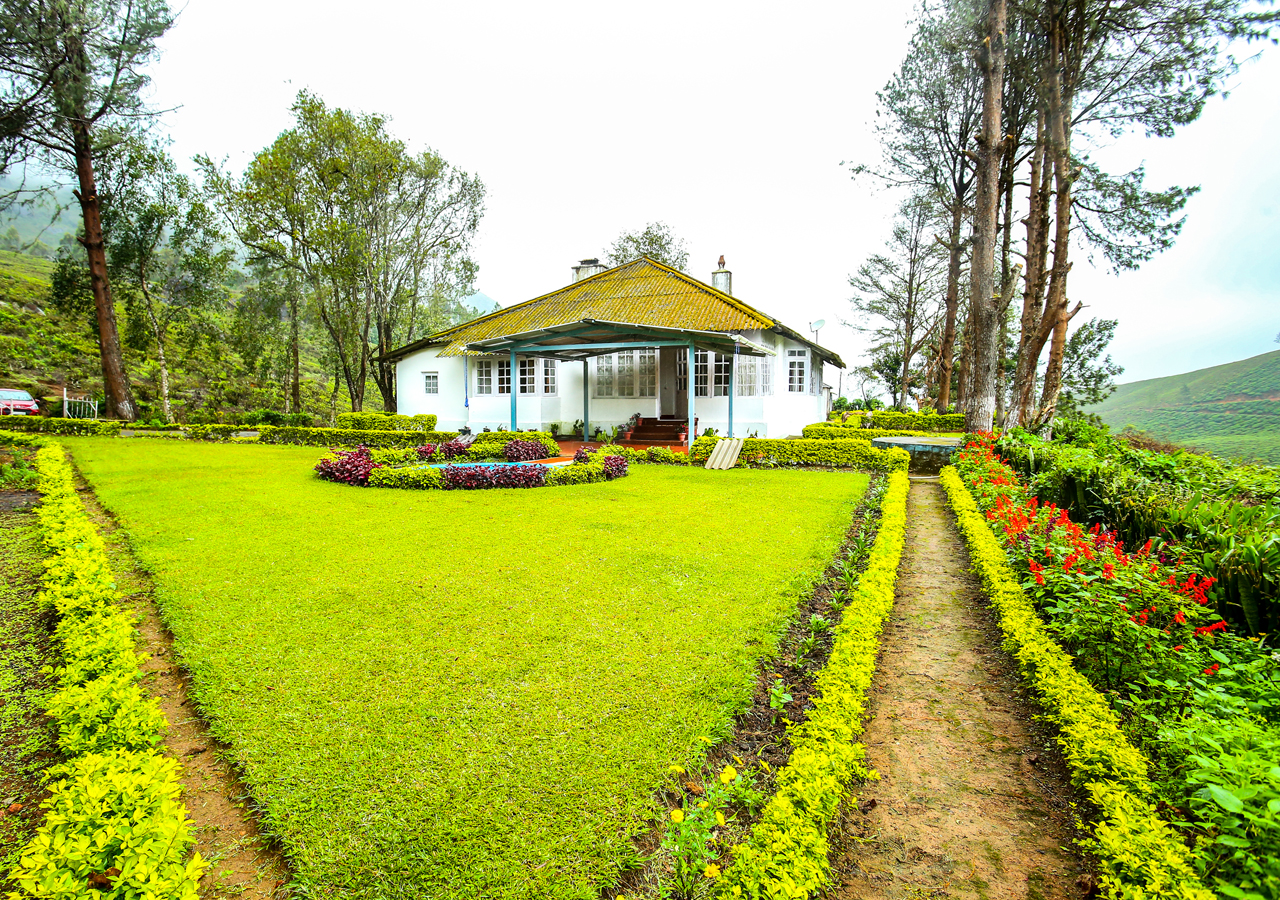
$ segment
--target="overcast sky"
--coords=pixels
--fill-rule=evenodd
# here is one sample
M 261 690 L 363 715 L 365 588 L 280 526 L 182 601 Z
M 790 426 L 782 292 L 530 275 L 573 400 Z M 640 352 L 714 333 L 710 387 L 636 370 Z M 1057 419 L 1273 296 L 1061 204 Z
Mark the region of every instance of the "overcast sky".
M 489 194 L 476 252 L 479 289 L 506 306 L 567 284 L 576 260 L 600 254 L 619 233 L 661 219 L 688 242 L 691 274 L 707 280 L 721 253 L 734 274 L 734 294 L 798 329 L 825 318 L 819 341 L 843 354 L 847 366 L 863 362 L 865 340 L 839 323 L 850 317 L 848 275 L 886 239 L 895 198 L 850 179 L 841 161 L 875 162 L 879 154 L 872 130 L 876 93 L 901 63 L 912 9 L 907 3 L 485 3 L 190 0 L 163 44 L 164 56 L 154 70 L 154 102 L 175 109 L 162 120 L 179 156 L 224 156 L 235 171 L 290 124 L 289 107 L 298 90 L 308 88 L 332 105 L 388 115 L 392 132 L 416 149 L 429 147 L 485 181 Z M 1228 100 L 1213 100 L 1203 118 L 1171 141 L 1128 140 L 1103 150 L 1110 166 L 1147 164 L 1151 185 L 1201 184 L 1176 248 L 1139 271 L 1118 277 L 1091 269 L 1079 253 L 1069 292 L 1094 314 L 1121 320 L 1112 351 L 1129 381 L 1186 371 L 1267 352 L 1280 328 L 1280 220 L 1277 216 L 1280 55 L 1273 52 L 1242 68 Z

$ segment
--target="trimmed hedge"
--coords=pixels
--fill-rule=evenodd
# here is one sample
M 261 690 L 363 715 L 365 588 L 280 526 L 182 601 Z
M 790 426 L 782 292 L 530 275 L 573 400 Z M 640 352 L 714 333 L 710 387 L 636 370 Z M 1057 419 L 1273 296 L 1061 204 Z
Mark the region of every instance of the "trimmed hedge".
M 127 423 L 116 420 L 103 420 L 30 416 L 7 416 L 0 419 L 5 429 L 17 429 L 23 431 L 57 435 L 117 436 L 122 427 L 132 427 Z
M 45 898 L 170 898 L 196 900 L 198 880 L 207 863 L 191 850 L 194 840 L 180 794 L 176 763 L 154 750 L 166 725 L 156 701 L 147 697 L 138 684 L 140 658 L 136 652 L 132 617 L 117 606 L 120 599 L 101 539 L 80 502 L 71 469 L 60 446 L 42 441 L 35 458 L 44 500 L 37 512 L 47 552 L 40 599 L 60 614 L 55 636 L 61 647 L 62 663 L 55 671 L 59 686 L 47 709 L 58 725 L 59 744 L 70 759 L 50 770 L 51 794 L 41 805 L 47 810 L 45 821 L 9 876 L 22 896 Z M 116 869 L 108 893 L 91 886 L 89 876 Z
M 412 431 L 404 430 L 361 430 L 337 428 L 301 428 L 261 426 L 257 442 L 263 444 L 338 447 L 414 447 L 427 443 L 441 443 L 457 437 L 457 432 Z
M 906 436 L 924 437 L 933 433 L 924 431 L 899 430 L 872 428 L 854 428 L 837 424 L 827 423 L 818 423 L 804 427 L 802 431 L 803 437 L 809 439 L 842 439 L 855 438 L 869 441 L 879 437 Z
M 919 412 L 908 412 L 884 410 L 872 412 L 872 427 L 876 429 L 911 429 L 929 432 L 964 432 L 964 417 L 963 413 L 939 414 L 933 411 Z M 865 411 L 852 411 L 845 422 L 844 427 L 860 427 L 865 418 Z M 837 424 L 841 422 L 840 414 L 834 414 L 830 423 Z
M 408 415 L 377 412 L 351 412 L 337 415 L 335 422 L 336 428 L 344 430 L 362 430 L 383 431 L 390 430 L 430 432 L 435 430 L 438 419 L 437 415 L 429 414 Z
M 777 773 L 777 790 L 766 806 L 748 841 L 733 850 L 734 862 L 726 874 L 726 886 L 734 896 L 753 898 L 808 898 L 830 883 L 828 830 L 854 779 L 876 777 L 865 766 L 865 748 L 857 739 L 863 731 L 866 696 L 874 675 L 882 623 L 894 605 L 896 575 L 904 544 L 908 477 L 904 470 L 891 473 L 883 500 L 880 527 L 866 566 L 836 627 L 831 657 L 816 679 L 814 707 L 806 722 L 788 729 L 793 749 L 789 762 Z
M 1056 739 L 1068 764 L 1073 782 L 1088 794 L 1100 813 L 1092 837 L 1083 844 L 1099 861 L 1103 895 L 1109 898 L 1178 898 L 1182 900 L 1213 900 L 1214 894 L 1201 884 L 1193 866 L 1193 855 L 1177 832 L 1160 818 L 1150 802 L 1152 794 L 1146 757 L 1123 735 L 1119 721 L 1105 699 L 1073 666 L 1071 659 L 1050 636 L 1024 591 L 1002 548 L 954 467 L 944 467 L 941 479 L 992 607 L 996 610 L 1005 641 L 1045 711 L 1045 718 L 1060 729 Z
M 910 460 L 909 452 L 898 448 L 881 449 L 873 447 L 869 440 L 767 439 L 749 438 L 744 441 L 738 464 L 743 467 L 758 463 L 784 465 L 802 465 L 858 468 L 862 470 L 885 472 L 907 471 Z M 692 449 L 692 462 L 697 465 L 706 462 L 720 437 L 700 437 L 695 440 Z

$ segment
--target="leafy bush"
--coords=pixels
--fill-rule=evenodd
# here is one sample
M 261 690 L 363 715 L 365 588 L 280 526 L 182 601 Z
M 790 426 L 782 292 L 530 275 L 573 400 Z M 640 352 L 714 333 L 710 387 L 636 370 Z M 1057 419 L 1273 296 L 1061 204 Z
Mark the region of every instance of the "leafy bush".
M 939 414 L 932 410 L 920 412 L 910 412 L 890 410 L 880 410 L 877 406 L 872 413 L 871 425 L 872 429 L 908 429 L 935 433 L 940 432 L 962 432 L 964 428 L 964 417 L 962 413 Z M 865 412 L 854 412 L 833 415 L 833 421 L 828 424 L 843 422 L 846 426 L 861 427 L 865 419 Z
M 197 883 L 206 865 L 197 853 L 186 858 L 194 842 L 181 799 L 176 762 L 153 751 L 137 752 L 118 750 L 107 753 L 90 753 L 51 769 L 51 796 L 41 804 L 47 810 L 44 825 L 25 850 L 17 867 L 9 876 L 20 892 L 10 896 L 69 900 L 129 900 L 147 898 L 174 900 L 198 900 Z M 100 890 L 94 881 L 106 877 Z
M 1280 477 L 1274 467 L 1233 467 L 1211 457 L 1187 453 L 1166 454 L 1128 447 L 1098 428 L 1078 427 L 1059 431 L 1059 439 L 1047 443 L 1018 430 L 1003 436 L 997 445 L 1002 455 L 1031 482 L 1034 492 L 1044 500 L 1057 503 L 1079 520 L 1104 523 L 1132 547 L 1153 538 L 1158 549 L 1175 540 L 1194 566 L 1217 581 L 1209 595 L 1220 615 L 1254 634 L 1280 632 L 1280 500 Z
M 899 448 L 881 449 L 873 447 L 868 440 L 768 439 L 747 438 L 744 442 L 739 461 L 740 466 L 750 464 L 803 465 L 847 467 L 880 472 L 907 471 L 911 455 Z M 719 438 L 696 439 L 692 449 L 692 462 L 696 464 L 705 463 Z
M 121 597 L 106 558 L 103 541 L 82 506 L 71 469 L 60 446 L 36 438 L 36 464 L 44 500 L 37 512 L 45 545 L 51 555 L 45 565 L 40 598 L 61 616 L 54 634 L 61 647 L 62 664 L 53 672 L 59 685 L 46 710 L 58 725 L 59 745 L 71 759 L 51 771 L 51 794 L 42 804 L 48 815 L 9 876 L 23 896 L 71 898 L 125 898 L 166 897 L 196 900 L 196 885 L 206 864 L 191 848 L 193 844 L 174 764 L 152 750 L 166 724 L 155 700 L 148 698 L 139 687 L 132 618 L 118 606 Z M 90 874 L 108 879 L 100 891 L 89 879 Z
M 10 416 L 4 418 L 4 425 L 6 429 L 58 435 L 117 436 L 126 423 L 119 421 L 70 418 L 60 418 L 36 416 Z
M 351 451 L 337 450 L 332 451 L 332 455 L 321 459 L 313 469 L 321 479 L 349 485 L 368 486 L 371 472 L 380 465 L 373 460 L 368 448 L 363 446 Z
M 378 412 L 353 412 L 339 414 L 336 418 L 335 423 L 338 429 L 347 430 L 400 431 L 434 431 L 438 420 L 436 415 L 422 414 L 411 416 Z M 266 424 L 283 424 L 274 422 Z
M 263 425 L 259 429 L 258 442 L 264 444 L 279 444 L 333 447 L 355 447 L 359 446 L 391 448 L 410 448 L 431 442 L 437 443 L 447 441 L 457 437 L 457 432 L 412 431 L 408 430 L 364 430 L 333 428 L 315 428 L 277 427 Z M 240 429 L 223 426 L 188 426 L 188 437 L 200 439 L 228 439 L 230 434 Z M 226 434 L 228 437 L 212 437 L 218 434 Z M 206 433 L 211 437 L 201 437 Z
M 449 489 L 479 489 L 495 487 L 542 487 L 546 482 L 546 467 L 538 465 L 482 466 L 451 466 L 444 468 L 445 486 Z
M 628 470 L 628 461 L 623 457 L 615 455 L 607 455 L 602 457 L 601 464 L 606 478 L 610 480 L 625 476 Z
M 813 693 L 814 706 L 805 722 L 788 730 L 793 749 L 788 764 L 777 773 L 777 791 L 767 804 L 747 843 L 733 848 L 734 862 L 725 879 L 731 893 L 751 898 L 810 897 L 830 882 L 828 830 L 854 778 L 871 776 L 865 765 L 865 747 L 855 739 L 861 734 L 867 693 L 874 675 L 882 623 L 894 604 L 894 587 L 905 538 L 906 499 L 909 483 L 905 470 L 892 473 L 882 501 L 880 527 L 865 570 L 851 592 L 852 597 L 834 631 L 834 642 L 829 660 L 818 676 Z
M 546 450 L 540 442 L 520 440 L 507 441 L 503 449 L 504 458 L 510 462 L 520 462 L 540 460 L 548 458 Z
M 1155 766 L 1155 793 L 1186 821 L 1177 824 L 1199 835 L 1195 864 L 1206 879 L 1212 877 L 1220 893 L 1230 896 L 1280 896 L 1280 771 L 1274 766 L 1280 743 L 1280 666 L 1275 655 L 1258 640 L 1236 637 L 1208 605 L 1214 580 L 1194 571 L 1194 560 L 1167 543 L 1155 554 L 1150 539 L 1138 551 L 1126 553 L 1117 537 L 1096 525 L 1087 533 L 1051 504 L 1043 506 L 985 443 L 975 439 L 958 458 L 957 467 L 997 533 L 1003 534 L 1009 560 L 1022 574 L 1022 591 L 1046 619 L 1045 631 L 1063 641 L 1079 669 L 1110 704 L 1123 729 L 1150 754 Z M 1102 825 L 1095 840 L 1104 841 Z
M 414 489 L 446 489 L 445 474 L 442 469 L 429 466 L 395 467 L 384 465 L 373 469 L 369 474 L 368 486 Z
M 580 447 L 575 453 L 573 459 L 573 463 L 579 465 L 588 463 L 591 459 L 595 451 Z
M 845 439 L 854 438 L 869 441 L 880 437 L 903 436 L 928 436 L 932 432 L 920 431 L 883 429 L 875 428 L 863 428 L 852 419 L 846 426 L 837 422 L 827 423 L 818 423 L 806 426 L 802 431 L 802 437 L 809 439 Z

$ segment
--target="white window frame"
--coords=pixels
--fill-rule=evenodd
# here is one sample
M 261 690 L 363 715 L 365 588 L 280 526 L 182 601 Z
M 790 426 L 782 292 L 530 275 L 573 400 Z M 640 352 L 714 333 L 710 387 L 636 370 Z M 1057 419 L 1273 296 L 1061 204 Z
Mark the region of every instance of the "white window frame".
M 677 391 L 688 392 L 688 352 L 687 348 L 681 348 L 677 350 L 676 367 L 676 387 Z
M 658 353 L 656 349 L 650 348 L 637 351 L 636 382 L 637 396 L 643 398 L 655 398 L 657 394 L 657 381 Z
M 499 395 L 504 394 L 511 394 L 512 390 L 512 375 L 510 361 L 509 359 L 497 359 L 497 392 Z
M 632 398 L 636 396 L 636 375 L 635 352 L 631 350 L 624 350 L 611 355 L 614 361 L 615 380 L 614 384 L 615 396 L 622 398 Z
M 694 397 L 708 397 L 708 382 L 709 356 L 708 351 L 700 350 L 695 352 L 694 369 Z
M 430 395 L 437 395 L 440 393 L 439 388 L 439 375 L 438 371 L 426 371 L 422 373 L 424 377 L 424 393 Z
M 547 396 L 555 396 L 557 393 L 558 375 L 557 360 L 553 359 L 543 359 L 541 368 L 542 370 L 542 393 Z
M 809 393 L 808 376 L 808 351 L 801 349 L 789 349 L 787 353 L 788 369 L 788 393 Z
M 758 381 L 757 376 L 757 364 L 759 360 L 754 357 L 740 357 L 737 362 L 736 389 L 737 396 L 744 397 L 752 397 L 757 396 Z
M 597 356 L 595 365 L 596 371 L 596 397 L 606 398 L 614 396 L 614 367 L 612 354 Z
M 518 359 L 519 394 L 523 395 L 538 394 L 538 368 L 536 359 L 526 357 Z
M 725 397 L 729 396 L 733 365 L 732 355 L 715 353 L 712 368 L 712 396 Z
M 486 359 L 476 360 L 476 382 L 475 393 L 478 395 L 493 395 L 493 371 L 492 360 Z
M 758 376 L 758 386 L 759 396 L 771 396 L 772 392 L 772 357 L 762 357 L 757 360 L 758 364 L 757 372 Z

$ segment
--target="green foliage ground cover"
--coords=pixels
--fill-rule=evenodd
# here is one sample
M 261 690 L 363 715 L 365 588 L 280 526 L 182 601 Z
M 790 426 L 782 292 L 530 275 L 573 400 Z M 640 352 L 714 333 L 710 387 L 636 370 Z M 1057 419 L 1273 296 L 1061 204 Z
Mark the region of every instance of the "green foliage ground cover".
M 1272 351 L 1252 358 L 1183 374 L 1122 385 L 1104 402 L 1087 409 L 1117 431 L 1128 425 L 1182 444 L 1220 455 L 1280 464 L 1280 351 Z
M 830 561 L 866 482 L 865 475 L 782 470 L 713 472 L 678 466 L 637 466 L 628 479 L 549 491 L 406 492 L 357 489 L 314 480 L 315 449 L 73 438 L 65 440 L 106 506 L 121 516 L 142 561 L 156 576 L 158 595 L 216 734 L 228 743 L 302 880 L 343 897 L 593 897 L 634 854 L 627 835 L 644 829 L 653 791 L 671 763 L 693 764 L 748 699 L 756 660 L 772 651 L 797 592 Z

